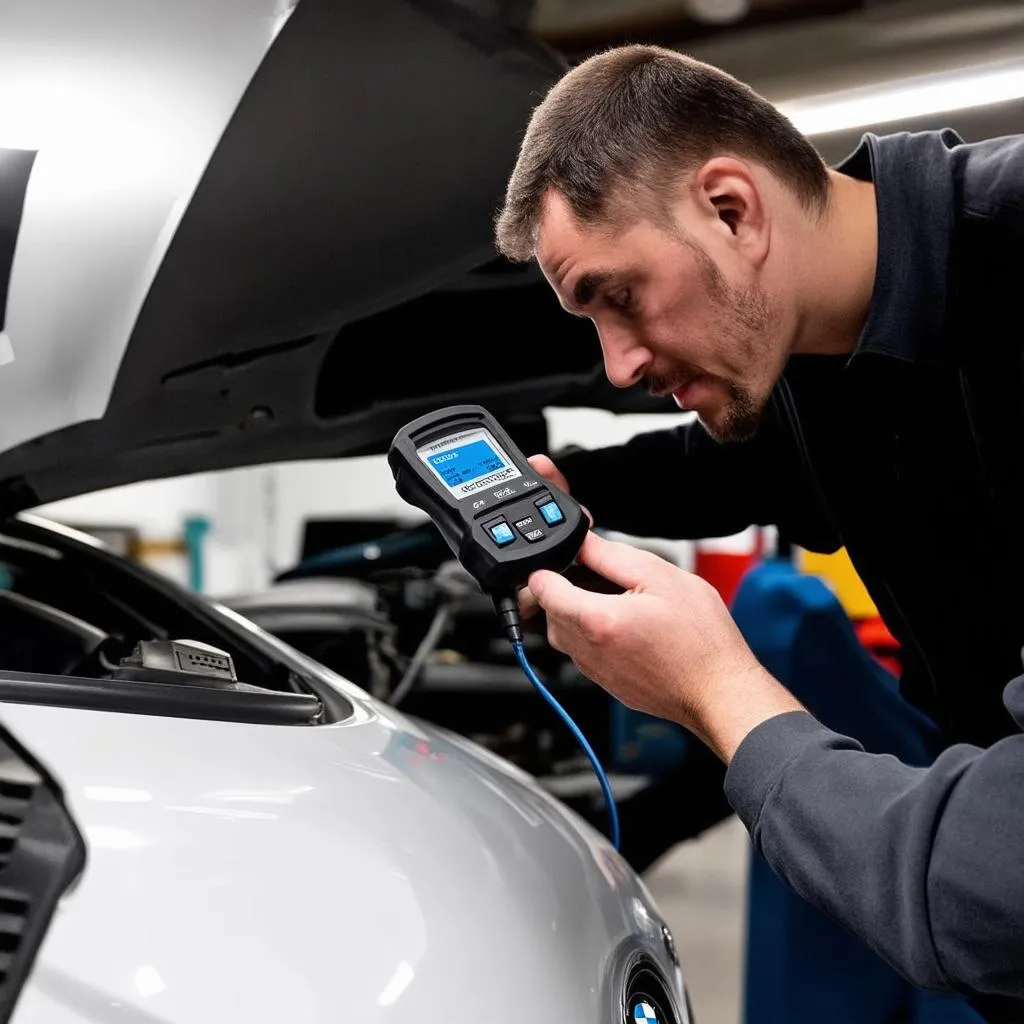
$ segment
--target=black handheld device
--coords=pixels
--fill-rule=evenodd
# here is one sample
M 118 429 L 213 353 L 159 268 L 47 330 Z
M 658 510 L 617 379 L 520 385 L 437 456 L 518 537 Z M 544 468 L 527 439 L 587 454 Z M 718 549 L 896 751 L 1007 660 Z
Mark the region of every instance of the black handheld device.
M 397 432 L 387 455 L 399 496 L 431 517 L 458 560 L 486 592 L 497 599 L 512 595 L 535 569 L 562 571 L 573 563 L 590 525 L 577 502 L 533 471 L 525 456 L 490 413 L 476 405 L 451 406 L 416 419 Z
M 619 846 L 619 822 L 613 789 L 590 743 L 531 666 L 526 655 L 515 591 L 538 568 L 563 572 L 573 564 L 589 528 L 589 520 L 576 501 L 535 473 L 523 453 L 489 412 L 477 405 L 451 406 L 416 419 L 396 433 L 387 457 L 399 495 L 431 518 L 461 564 L 493 599 L 522 671 L 577 738 L 594 767 L 608 807 L 612 843 Z

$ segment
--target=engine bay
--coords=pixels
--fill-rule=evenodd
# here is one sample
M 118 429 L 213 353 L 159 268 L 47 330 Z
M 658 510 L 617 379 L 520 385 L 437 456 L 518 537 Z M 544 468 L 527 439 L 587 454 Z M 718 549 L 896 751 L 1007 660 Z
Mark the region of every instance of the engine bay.
M 65 538 L 16 519 L 0 530 L 0 700 L 57 704 L 106 710 L 274 724 L 317 724 L 324 719 L 324 707 L 313 689 L 280 659 L 255 657 L 252 645 L 238 644 L 200 601 L 192 608 L 176 587 L 80 538 Z

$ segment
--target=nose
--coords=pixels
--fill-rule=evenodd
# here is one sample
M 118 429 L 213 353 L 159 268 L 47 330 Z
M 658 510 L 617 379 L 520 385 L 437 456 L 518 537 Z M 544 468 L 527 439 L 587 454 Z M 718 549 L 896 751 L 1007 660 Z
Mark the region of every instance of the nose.
M 647 348 L 640 344 L 627 332 L 619 330 L 610 331 L 599 328 L 599 332 L 606 374 L 610 383 L 617 388 L 628 388 L 642 380 L 653 360 L 653 355 Z

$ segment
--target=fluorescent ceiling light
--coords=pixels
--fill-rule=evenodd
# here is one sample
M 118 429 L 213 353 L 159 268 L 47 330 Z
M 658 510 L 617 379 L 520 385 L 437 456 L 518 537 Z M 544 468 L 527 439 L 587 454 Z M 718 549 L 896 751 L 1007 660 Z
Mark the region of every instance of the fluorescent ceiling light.
M 779 110 L 787 116 L 802 133 L 812 136 L 990 105 L 1024 98 L 1024 60 L 1015 60 L 898 80 L 878 85 L 825 94 L 777 104 Z
M 750 5 L 749 0 L 684 0 L 685 9 L 694 18 L 701 22 L 712 24 L 730 24 L 743 18 L 749 13 Z

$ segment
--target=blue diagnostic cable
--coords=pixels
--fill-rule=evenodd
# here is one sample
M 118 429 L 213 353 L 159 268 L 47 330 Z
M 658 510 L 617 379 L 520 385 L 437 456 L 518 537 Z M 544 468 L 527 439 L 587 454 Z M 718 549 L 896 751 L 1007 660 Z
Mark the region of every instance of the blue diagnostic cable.
M 618 851 L 620 843 L 620 830 L 617 805 L 607 776 L 595 752 L 581 730 L 540 679 L 528 661 L 522 642 L 514 642 L 513 647 L 518 661 L 524 673 L 545 700 L 559 716 L 571 731 L 589 759 L 601 786 L 608 809 L 611 842 Z
M 603 792 L 608 811 L 611 843 L 618 851 L 620 844 L 620 828 L 616 801 L 606 774 L 596 754 L 581 730 L 540 679 L 529 662 L 524 649 L 520 616 L 516 599 L 509 597 L 495 599 L 495 607 L 504 624 L 518 662 L 525 675 L 552 709 L 556 712 L 572 733 L 590 760 Z

